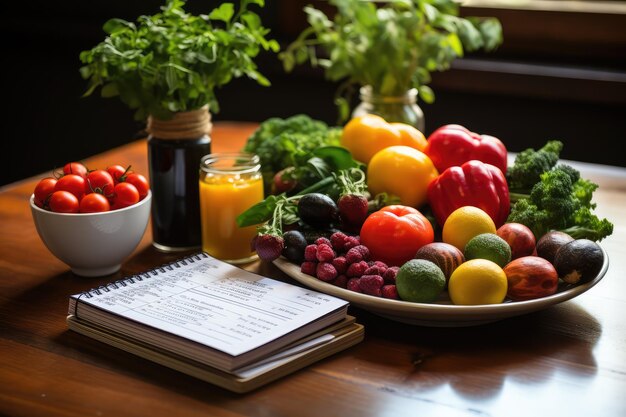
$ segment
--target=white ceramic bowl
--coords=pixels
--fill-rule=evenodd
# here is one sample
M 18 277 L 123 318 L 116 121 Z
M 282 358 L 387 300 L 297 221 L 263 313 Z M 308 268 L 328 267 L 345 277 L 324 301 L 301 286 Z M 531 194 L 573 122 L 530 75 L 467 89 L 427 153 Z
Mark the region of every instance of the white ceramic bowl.
M 31 212 L 39 235 L 46 246 L 56 257 L 68 265 L 75 274 L 88 277 L 109 275 L 118 271 L 123 261 L 130 255 L 140 242 L 145 232 L 149 220 L 152 195 L 150 191 L 145 198 L 136 204 L 125 208 L 101 213 L 84 213 L 72 214 L 56 213 L 39 208 L 34 203 L 34 194 L 30 199 Z

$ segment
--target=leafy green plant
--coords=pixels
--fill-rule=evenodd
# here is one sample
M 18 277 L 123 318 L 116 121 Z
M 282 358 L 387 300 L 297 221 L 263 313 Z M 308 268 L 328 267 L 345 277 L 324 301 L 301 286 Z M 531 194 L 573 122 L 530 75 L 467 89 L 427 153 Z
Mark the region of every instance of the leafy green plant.
M 371 86 L 374 94 L 385 96 L 402 96 L 411 88 L 417 88 L 422 99 L 426 102 L 434 101 L 434 94 L 427 84 L 431 81 L 431 72 L 446 70 L 454 59 L 463 56 L 465 51 L 483 50 L 494 50 L 502 41 L 502 30 L 499 21 L 494 18 L 459 18 L 459 6 L 454 0 L 391 0 L 383 2 L 374 0 L 328 0 L 337 10 L 333 20 L 321 11 L 309 6 L 304 9 L 309 25 L 287 49 L 279 55 L 286 71 L 291 71 L 295 65 L 309 61 L 312 65 L 324 68 L 326 77 L 333 81 L 343 81 L 338 90 L 336 100 L 343 118 L 347 118 L 349 106 L 348 98 L 353 85 Z M 324 51 L 324 57 L 318 56 L 320 49 Z
M 108 35 L 105 40 L 90 50 L 84 51 L 79 55 L 82 62 L 81 75 L 90 82 L 85 96 L 90 96 L 99 86 L 103 97 L 119 96 L 124 103 L 136 111 L 135 118 L 143 121 L 149 114 L 159 119 L 169 119 L 173 113 L 198 109 L 209 103 L 212 112 L 220 111 L 215 95 L 215 89 L 228 83 L 234 78 L 246 76 L 265 86 L 271 83 L 257 69 L 254 59 L 263 49 L 278 52 L 279 46 L 276 41 L 267 38 L 269 30 L 263 27 L 260 17 L 248 8 L 253 4 L 264 7 L 264 0 L 241 0 L 237 11 L 233 3 L 223 3 L 208 14 L 192 15 L 184 11 L 185 0 L 167 0 L 160 13 L 150 16 L 140 16 L 135 23 L 119 19 L 112 19 L 106 22 L 103 29 Z

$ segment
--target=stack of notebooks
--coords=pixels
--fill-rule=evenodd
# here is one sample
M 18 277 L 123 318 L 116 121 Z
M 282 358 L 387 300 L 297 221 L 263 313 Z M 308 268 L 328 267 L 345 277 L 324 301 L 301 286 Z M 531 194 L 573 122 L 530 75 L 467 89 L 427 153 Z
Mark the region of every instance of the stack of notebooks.
M 251 273 L 201 253 L 161 267 L 70 297 L 67 322 L 70 329 L 123 350 L 235 392 L 247 392 L 363 341 L 363 327 L 347 314 L 348 302 L 334 297 Z

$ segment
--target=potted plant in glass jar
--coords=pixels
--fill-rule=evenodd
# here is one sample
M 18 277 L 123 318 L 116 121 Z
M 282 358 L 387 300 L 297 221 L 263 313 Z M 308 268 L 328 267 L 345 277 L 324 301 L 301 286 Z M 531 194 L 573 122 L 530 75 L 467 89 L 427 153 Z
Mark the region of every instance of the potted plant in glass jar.
M 92 49 L 81 52 L 80 59 L 84 65 L 81 69 L 82 76 L 90 82 L 86 96 L 100 88 L 102 97 L 118 97 L 135 112 L 136 120 L 147 120 L 149 171 L 153 195 L 152 220 L 154 246 L 165 251 L 184 250 L 201 247 L 201 238 L 198 187 L 200 158 L 210 152 L 210 113 L 219 111 L 215 90 L 237 77 L 246 76 L 265 86 L 271 84 L 258 70 L 254 60 L 261 50 L 278 51 L 279 47 L 276 41 L 267 38 L 269 30 L 263 27 L 260 17 L 248 8 L 251 4 L 263 7 L 265 0 L 241 0 L 237 9 L 233 3 L 224 3 L 207 14 L 191 15 L 184 10 L 185 0 L 167 0 L 160 13 L 149 16 L 140 16 L 135 23 L 117 19 L 110 20 L 103 25 L 108 37 Z
M 309 25 L 299 36 L 280 56 L 287 71 L 291 71 L 295 65 L 309 61 L 312 65 L 324 68 L 326 77 L 333 81 L 343 81 L 338 88 L 336 99 L 340 112 L 340 119 L 345 120 L 349 114 L 349 99 L 353 86 L 359 86 L 362 103 L 353 111 L 353 116 L 368 113 L 378 114 L 388 121 L 409 123 L 424 132 L 424 120 L 423 113 L 416 103 L 418 94 L 424 102 L 431 103 L 434 99 L 434 93 L 427 85 L 431 80 L 430 72 L 446 70 L 454 59 L 463 56 L 464 52 L 482 49 L 489 51 L 495 49 L 502 41 L 501 25 L 496 18 L 463 18 L 459 16 L 459 6 L 454 0 L 328 0 L 337 9 L 333 20 L 321 11 L 310 6 L 304 8 Z M 324 57 L 317 57 L 322 50 Z

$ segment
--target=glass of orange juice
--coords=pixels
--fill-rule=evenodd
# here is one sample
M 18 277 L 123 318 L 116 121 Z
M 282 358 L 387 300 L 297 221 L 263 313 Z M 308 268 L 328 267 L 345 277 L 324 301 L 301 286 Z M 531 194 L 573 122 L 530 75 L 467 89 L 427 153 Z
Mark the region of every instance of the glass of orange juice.
M 250 244 L 256 233 L 256 227 L 252 226 L 239 228 L 236 223 L 236 217 L 264 198 L 263 180 L 258 156 L 244 153 L 216 153 L 204 156 L 201 160 L 199 186 L 202 235 L 202 250 L 216 258 L 231 263 L 245 263 L 253 260 L 257 257 Z

